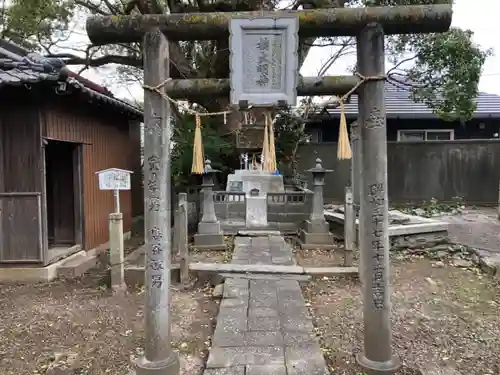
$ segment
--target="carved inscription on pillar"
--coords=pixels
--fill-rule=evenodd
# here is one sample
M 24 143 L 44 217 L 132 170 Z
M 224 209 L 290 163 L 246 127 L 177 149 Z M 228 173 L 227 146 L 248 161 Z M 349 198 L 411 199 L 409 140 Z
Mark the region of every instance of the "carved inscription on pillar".
M 160 136 L 162 135 L 161 118 L 154 118 L 149 124 L 145 126 L 145 130 L 148 135 L 156 136 Z
M 359 140 L 359 132 L 360 134 L 359 126 L 357 121 L 355 121 L 351 123 L 350 128 L 351 142 L 355 142 L 355 141 Z
M 379 128 L 385 126 L 385 117 L 382 117 L 382 113 L 380 108 L 375 106 L 371 109 L 371 110 L 365 125 L 367 129 L 374 129 Z
M 150 277 L 150 284 L 153 289 L 161 289 L 165 287 L 164 273 L 167 266 L 165 262 L 164 252 L 166 249 L 166 236 L 163 232 L 161 216 L 162 206 L 161 196 L 162 190 L 161 180 L 162 174 L 166 172 L 161 170 L 161 160 L 159 147 L 163 131 L 162 124 L 164 118 L 152 116 L 154 117 L 145 123 L 145 151 L 144 170 L 145 192 L 145 218 L 148 226 L 145 238 L 149 248 L 146 257 L 147 277 Z
M 147 261 L 147 265 L 151 272 L 151 284 L 153 288 L 160 288 L 163 286 L 164 280 L 163 278 L 165 266 L 162 255 L 163 251 L 162 243 L 163 235 L 161 229 L 157 227 L 153 227 L 150 231 L 151 249 L 152 249 L 151 254 Z
M 148 210 L 158 212 L 160 208 L 160 191 L 158 181 L 158 173 L 160 170 L 160 158 L 152 154 L 147 160 L 147 166 L 150 173 L 149 174 L 147 185 L 148 193 L 147 206 L 148 204 Z
M 371 242 L 373 262 L 372 263 L 372 281 L 371 285 L 372 289 L 373 297 L 372 301 L 375 309 L 379 310 L 385 307 L 386 280 L 385 261 L 385 253 L 383 231 L 384 218 L 383 215 L 383 210 L 385 198 L 385 193 L 383 183 L 370 184 L 368 191 L 372 214 L 371 219 L 373 231 L 372 234 L 372 244 Z

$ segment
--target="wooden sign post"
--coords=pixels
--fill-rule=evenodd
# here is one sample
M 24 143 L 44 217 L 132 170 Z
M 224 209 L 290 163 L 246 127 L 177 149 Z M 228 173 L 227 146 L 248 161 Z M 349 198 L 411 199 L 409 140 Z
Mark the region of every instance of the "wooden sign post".
M 99 180 L 99 186 L 100 190 L 113 190 L 115 202 L 114 208 L 114 212 L 109 214 L 109 235 L 110 257 L 111 270 L 110 271 L 111 287 L 114 293 L 122 293 L 126 291 L 126 286 L 124 278 L 124 249 L 123 226 L 123 216 L 120 210 L 119 190 L 131 190 L 131 181 L 130 176 L 133 172 L 126 170 L 115 168 L 111 168 L 97 172 Z
M 130 177 L 133 172 L 131 171 L 115 168 L 111 168 L 95 172 L 98 176 L 99 180 L 99 190 L 110 190 L 114 191 L 115 203 L 115 213 L 120 213 L 120 209 L 119 190 L 131 190 L 131 177 Z

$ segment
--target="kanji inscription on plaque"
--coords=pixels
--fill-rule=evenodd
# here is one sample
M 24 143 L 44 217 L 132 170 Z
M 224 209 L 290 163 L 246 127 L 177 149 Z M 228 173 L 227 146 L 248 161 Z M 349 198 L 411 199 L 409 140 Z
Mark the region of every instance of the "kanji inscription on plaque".
M 247 106 L 272 106 L 284 104 L 292 106 L 296 105 L 297 90 L 296 89 L 298 69 L 297 53 L 298 39 L 298 18 L 293 17 L 271 18 L 266 17 L 258 18 L 233 18 L 230 23 L 230 36 L 231 68 L 230 72 L 231 88 L 231 103 L 237 105 L 244 101 Z

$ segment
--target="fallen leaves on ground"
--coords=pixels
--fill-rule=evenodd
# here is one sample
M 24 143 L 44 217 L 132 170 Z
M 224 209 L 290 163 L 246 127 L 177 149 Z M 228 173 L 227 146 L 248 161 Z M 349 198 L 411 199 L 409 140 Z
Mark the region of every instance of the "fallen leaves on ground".
M 95 274 L 78 281 L 61 281 L 45 284 L 12 286 L 0 285 L 0 375 L 45 374 L 57 362 L 71 357 L 74 374 L 88 375 L 115 374 L 128 374 L 131 356 L 141 355 L 144 336 L 143 294 L 138 291 L 133 291 L 124 297 L 114 296 L 103 287 L 99 287 Z M 186 291 L 172 290 L 172 345 L 180 354 L 182 374 L 201 374 L 217 311 L 217 303 L 211 299 L 211 289 L 207 286 Z
M 461 374 L 474 375 L 499 374 L 500 356 L 500 284 L 474 269 L 465 269 L 448 266 L 433 268 L 430 260 L 418 257 L 394 264 L 392 268 L 392 296 L 393 346 L 396 353 L 401 359 L 405 368 L 398 374 Z M 363 339 L 362 297 L 359 282 L 355 280 L 326 278 L 310 283 L 305 288 L 305 296 L 309 300 L 317 331 L 332 369 L 332 374 L 359 375 L 360 368 L 356 366 L 353 354 L 360 352 Z

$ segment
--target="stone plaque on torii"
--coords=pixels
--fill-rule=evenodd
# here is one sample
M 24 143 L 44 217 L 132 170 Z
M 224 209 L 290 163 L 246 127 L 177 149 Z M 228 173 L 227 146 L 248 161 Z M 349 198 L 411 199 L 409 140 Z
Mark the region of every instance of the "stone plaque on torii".
M 369 374 L 393 374 L 399 366 L 399 361 L 393 356 L 389 280 L 389 260 L 386 121 L 384 101 L 384 41 L 385 35 L 445 32 L 451 26 L 452 4 L 354 8 L 335 8 L 293 11 L 269 11 L 237 12 L 238 19 L 279 18 L 297 17 L 300 38 L 352 36 L 357 38 L 358 76 L 304 77 L 297 80 L 296 95 L 344 95 L 354 88 L 359 97 L 358 107 L 359 145 L 353 156 L 359 160 L 358 169 L 363 171 L 359 179 L 360 203 L 360 271 L 363 283 L 364 346 L 357 359 Z M 155 191 L 145 188 L 146 291 L 145 312 L 145 355 L 134 365 L 138 375 L 179 374 L 179 362 L 170 345 L 169 292 L 171 246 L 170 205 L 170 148 L 162 141 L 164 134 L 170 134 L 170 103 L 161 96 L 165 93 L 172 99 L 186 99 L 202 95 L 219 96 L 230 96 L 241 105 L 246 100 L 261 105 L 275 105 L 275 101 L 288 100 L 289 106 L 294 104 L 290 88 L 281 86 L 272 100 L 256 99 L 252 92 L 256 87 L 244 82 L 238 87 L 231 89 L 231 79 L 203 79 L 169 80 L 168 40 L 219 40 L 228 37 L 233 13 L 199 13 L 195 16 L 188 14 L 151 14 L 127 16 L 92 16 L 87 21 L 87 32 L 92 43 L 99 45 L 107 44 L 144 42 L 145 118 L 145 181 L 154 180 L 159 188 Z M 159 206 L 149 206 L 149 202 L 157 196 L 161 198 Z M 248 40 L 256 40 L 255 36 L 242 32 Z
M 295 106 L 297 98 L 296 80 L 298 73 L 298 60 L 297 56 L 298 42 L 298 18 L 295 16 L 281 17 L 231 18 L 229 26 L 230 72 L 230 103 L 242 109 L 246 109 L 250 107 L 276 107 Z

